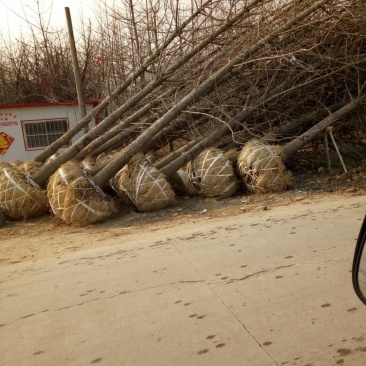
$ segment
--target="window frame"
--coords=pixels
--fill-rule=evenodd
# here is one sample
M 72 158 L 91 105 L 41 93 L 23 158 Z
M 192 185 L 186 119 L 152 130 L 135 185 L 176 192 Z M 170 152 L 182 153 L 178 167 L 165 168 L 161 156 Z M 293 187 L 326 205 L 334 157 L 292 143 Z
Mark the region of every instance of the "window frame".
M 62 118 L 52 118 L 28 120 L 22 120 L 21 123 L 24 143 L 24 147 L 26 151 L 30 151 L 43 150 L 49 146 L 60 137 L 70 129 L 69 119 L 66 117 Z M 30 138 L 38 135 L 36 134 L 28 134 L 26 125 L 36 125 L 42 123 L 46 123 L 45 128 L 46 132 L 41 134 L 44 139 L 48 140 L 48 144 L 43 146 L 37 146 L 35 147 L 29 146 Z M 66 130 L 61 132 L 55 132 L 47 131 L 47 122 L 60 122 L 58 123 L 64 122 L 65 124 Z M 51 142 L 49 142 L 49 136 L 54 135 L 59 136 L 55 139 L 51 139 Z M 61 147 L 68 147 L 72 145 L 71 138 L 68 143 Z

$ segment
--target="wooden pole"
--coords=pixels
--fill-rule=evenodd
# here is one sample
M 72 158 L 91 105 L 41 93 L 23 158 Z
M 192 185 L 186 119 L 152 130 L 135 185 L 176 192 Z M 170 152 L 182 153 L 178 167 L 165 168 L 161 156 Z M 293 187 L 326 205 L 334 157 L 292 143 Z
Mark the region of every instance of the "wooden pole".
M 69 7 L 65 7 L 65 12 L 66 18 L 69 37 L 69 42 L 72 56 L 74 75 L 77 93 L 80 114 L 80 118 L 83 119 L 86 115 L 86 110 L 82 86 L 78 61 L 76 49 L 72 23 L 70 11 Z M 82 130 L 84 131 L 84 135 L 88 130 L 88 124 Z
M 164 50 L 175 40 L 177 36 L 181 35 L 186 26 L 190 24 L 194 18 L 201 14 L 204 10 L 213 0 L 208 0 L 203 4 L 167 38 L 163 44 L 159 47 L 156 50 L 139 68 L 131 73 L 124 82 L 108 95 L 91 111 L 83 118 L 71 129 L 65 133 L 62 137 L 55 141 L 38 155 L 35 160 L 43 163 L 60 148 L 69 142 L 69 140 L 85 127 L 91 120 L 97 116 L 97 114 L 103 111 L 115 97 L 123 93 L 137 78 L 141 77 L 146 70 L 152 65 L 155 60 L 159 58 Z M 53 173 L 46 172 L 50 175 Z M 68 161 L 66 160 L 62 162 Z

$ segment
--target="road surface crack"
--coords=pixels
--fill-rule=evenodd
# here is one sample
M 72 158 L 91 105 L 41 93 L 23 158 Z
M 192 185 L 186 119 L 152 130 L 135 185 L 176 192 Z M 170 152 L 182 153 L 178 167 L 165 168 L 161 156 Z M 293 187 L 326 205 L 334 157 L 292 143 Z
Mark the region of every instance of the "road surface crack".
M 229 284 L 235 282 L 237 282 L 249 279 L 253 277 L 256 277 L 265 273 L 272 272 L 276 271 L 280 269 L 292 267 L 296 265 L 297 264 L 290 264 L 292 265 L 281 266 L 274 268 L 267 269 L 256 272 L 245 276 L 244 277 L 231 279 L 230 280 L 225 282 L 225 284 Z
M 13 320 L 7 323 L 0 324 L 0 327 L 7 326 L 15 323 L 22 320 L 35 316 L 49 312 L 55 312 L 70 309 L 101 300 L 107 300 L 121 296 L 130 293 L 137 293 L 143 291 L 168 286 L 180 284 L 190 284 L 201 283 L 206 282 L 203 280 L 182 280 L 174 282 L 161 284 L 156 286 L 146 287 L 139 289 L 131 291 L 127 290 L 121 291 L 116 294 L 109 296 L 94 298 L 89 300 L 74 304 L 65 306 L 57 309 L 48 310 L 43 310 L 32 314 L 28 314 Z
M 174 244 L 174 246 L 178 252 L 195 272 L 202 278 L 202 282 L 206 284 L 215 296 L 223 305 L 235 318 L 242 326 L 245 330 L 274 363 L 276 366 L 280 366 L 279 365 L 272 355 L 265 349 L 261 343 L 256 337 L 248 328 L 244 323 L 230 307 L 226 303 L 219 295 L 211 285 L 211 284 L 207 283 L 202 276 L 194 266 Z M 277 270 L 282 268 L 286 268 L 291 267 L 297 264 L 292 264 L 290 265 L 277 267 L 257 272 L 237 280 L 243 280 L 260 274 Z M 236 280 L 232 280 L 233 283 Z

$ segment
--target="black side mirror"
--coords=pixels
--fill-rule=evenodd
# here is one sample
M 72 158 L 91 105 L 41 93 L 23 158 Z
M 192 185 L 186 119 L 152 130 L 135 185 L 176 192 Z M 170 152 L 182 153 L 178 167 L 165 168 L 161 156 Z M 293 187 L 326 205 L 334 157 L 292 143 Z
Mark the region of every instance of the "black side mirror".
M 362 302 L 366 305 L 366 251 L 365 247 L 366 239 L 366 215 L 360 231 L 360 233 L 357 242 L 353 261 L 352 276 L 353 286 L 356 293 Z

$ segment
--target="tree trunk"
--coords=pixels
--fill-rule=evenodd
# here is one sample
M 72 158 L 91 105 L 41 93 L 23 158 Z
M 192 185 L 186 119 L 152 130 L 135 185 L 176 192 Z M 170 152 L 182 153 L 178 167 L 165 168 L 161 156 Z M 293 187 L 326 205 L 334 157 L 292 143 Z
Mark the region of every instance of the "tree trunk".
M 353 143 L 352 145 L 343 143 L 338 146 L 339 151 L 341 155 L 353 160 L 358 161 L 360 161 L 364 159 L 366 155 L 366 146 L 362 144 Z M 332 150 L 335 147 L 331 146 Z
M 332 105 L 328 107 L 322 108 L 300 117 L 287 124 L 267 133 L 262 136 L 261 140 L 268 141 L 276 141 L 289 136 L 302 127 L 310 122 L 318 120 L 329 114 L 335 112 L 346 104 L 345 100 L 340 102 L 337 102 Z
M 95 183 L 100 187 L 104 187 L 112 176 L 116 174 L 144 145 L 175 118 L 186 108 L 201 98 L 207 95 L 219 85 L 224 76 L 234 68 L 238 64 L 243 62 L 283 32 L 289 29 L 295 24 L 312 13 L 330 0 L 322 0 L 296 16 L 285 24 L 261 39 L 244 52 L 240 54 L 231 61 L 222 67 L 210 77 L 178 102 L 176 106 L 171 109 L 128 146 L 103 169 L 94 177 Z M 252 113 L 255 107 L 251 107 L 244 110 L 234 118 L 230 119 L 224 127 L 214 131 L 209 137 L 205 139 L 205 144 L 221 137 L 241 120 L 242 120 Z M 260 99 L 265 98 L 269 100 L 277 96 L 271 94 L 269 98 L 268 94 Z M 170 169 L 167 173 L 164 168 L 165 174 L 170 174 Z M 199 148 L 196 144 L 192 149 Z M 281 87 L 285 87 L 288 80 Z M 202 141 L 200 145 L 204 146 Z
M 311 141 L 317 138 L 325 129 L 325 128 L 334 123 L 345 116 L 356 108 L 362 103 L 366 100 L 366 95 L 362 95 L 354 99 L 353 100 L 325 118 L 301 135 L 297 137 L 283 147 L 283 151 L 286 158 L 287 159 L 291 157 L 301 148 L 307 144 Z
M 120 134 L 123 130 L 129 127 L 133 123 L 137 121 L 152 109 L 156 107 L 162 102 L 164 96 L 165 97 L 173 91 L 170 90 L 162 94 L 159 98 L 152 101 L 141 108 L 134 113 L 123 121 L 112 128 L 102 135 L 93 140 L 90 144 L 85 147 L 80 153 L 76 155 L 75 160 L 81 160 L 101 146 L 106 143 L 108 143 L 110 147 L 123 140 L 123 138 Z M 104 149 L 104 151 L 108 149 L 108 147 Z M 113 140 L 114 136 L 116 138 Z
M 243 110 L 233 117 L 229 117 L 225 124 L 211 132 L 209 135 L 202 139 L 193 146 L 187 152 L 168 164 L 161 166 L 161 170 L 166 176 L 170 177 L 178 170 L 205 149 L 213 145 L 212 141 L 217 141 L 237 127 L 256 110 L 261 106 L 267 103 L 275 98 L 279 95 L 285 93 L 287 88 L 288 90 L 295 79 L 290 79 L 283 82 L 281 85 L 274 89 L 269 91 L 267 90 L 262 97 L 257 100 L 251 105 L 244 108 Z
M 169 164 L 183 154 L 184 154 L 194 146 L 201 140 L 199 139 L 195 140 L 193 140 L 188 143 L 175 151 L 174 151 L 164 158 L 159 161 L 159 162 L 155 164 L 155 167 L 160 170 L 161 169 L 165 166 Z
M 169 77 L 189 60 L 199 52 L 214 41 L 217 37 L 226 31 L 263 0 L 253 0 L 250 4 L 240 11 L 237 15 L 220 27 L 208 37 L 172 65 L 157 79 L 149 84 L 106 118 L 99 124 L 91 130 L 77 142 L 71 146 L 63 153 L 50 163 L 42 167 L 32 178 L 35 182 L 41 186 L 45 185 L 48 179 L 61 165 L 75 156 L 92 141 L 105 131 L 118 119 L 125 113 L 132 108 L 141 100 L 163 83 Z M 189 94 L 189 101 L 187 104 L 187 97 L 182 99 L 186 100 L 180 106 L 186 105 L 183 107 L 174 108 L 166 114 L 168 116 L 164 118 L 164 124 L 158 120 L 158 126 L 164 127 L 186 107 L 202 94 L 202 96 L 211 91 L 217 81 L 235 66 L 235 62 L 232 61 L 228 66 L 224 67 L 214 74 L 214 76 L 208 79 L 208 82 L 203 88 L 197 87 L 198 94 L 194 91 Z M 257 48 L 250 47 L 248 57 L 259 49 L 264 46 L 267 41 L 274 37 L 265 37 L 260 41 L 264 44 L 257 42 Z M 280 27 L 276 36 L 287 28 Z M 107 183 L 109 179 L 105 177 L 103 184 Z M 151 137 L 157 133 L 153 127 L 151 131 L 155 131 Z M 321 3 L 325 3 L 331 0 L 322 0 Z M 150 137 L 148 137 L 142 144 L 146 143 Z M 292 21 L 288 23 L 294 24 Z M 236 58 L 240 63 L 240 59 Z
M 113 138 L 92 152 L 90 155 L 91 156 L 95 158 L 100 154 L 105 152 L 109 150 L 117 149 L 121 146 L 121 142 L 127 139 L 127 138 L 131 140 L 134 136 L 141 132 L 141 128 L 138 126 L 130 126 L 132 127 L 123 131 L 117 136 Z M 150 125 L 156 120 L 156 116 L 151 116 L 147 118 L 141 122 L 148 125 Z
M 224 126 L 215 130 L 211 133 L 205 138 L 199 141 L 196 141 L 196 144 L 189 149 L 188 151 L 183 154 L 177 159 L 164 166 L 160 170 L 165 176 L 170 177 L 182 167 L 197 156 L 201 152 L 212 145 L 212 141 L 220 138 L 229 132 L 230 132 L 229 126 Z
M 185 133 L 184 129 L 187 125 L 188 122 L 182 118 L 182 120 L 173 121 L 174 123 L 163 129 L 150 140 L 141 150 L 144 154 L 145 153 L 158 147 L 162 144 L 167 144 L 171 140 L 177 138 L 182 134 Z M 198 107 L 193 109 L 193 112 L 199 112 L 194 114 L 193 115 L 193 121 L 200 121 L 200 123 L 204 123 L 209 120 L 210 117 L 207 115 L 200 115 L 201 112 L 208 111 L 212 108 L 212 104 L 215 104 L 219 102 L 219 96 L 211 101 L 205 101 L 202 105 Z M 223 78 L 221 82 L 229 80 L 232 75 L 232 72 L 230 75 L 226 75 L 224 80 Z M 177 132 L 180 128 L 181 132 Z M 174 133 L 175 137 L 171 137 Z M 184 117 L 184 113 L 182 116 Z
M 208 0 L 200 7 L 178 28 L 172 34 L 162 45 L 161 47 L 157 48 L 156 52 L 148 58 L 146 62 L 137 70 L 121 85 L 102 101 L 98 105 L 76 124 L 73 128 L 68 131 L 60 138 L 54 142 L 39 154 L 35 159 L 37 162 L 44 162 L 60 148 L 65 145 L 79 132 L 94 118 L 108 106 L 111 100 L 112 100 L 126 90 L 131 84 L 134 81 L 142 75 L 155 60 L 159 58 L 161 54 L 172 42 L 175 38 L 181 34 L 185 27 L 191 23 L 213 0 Z

